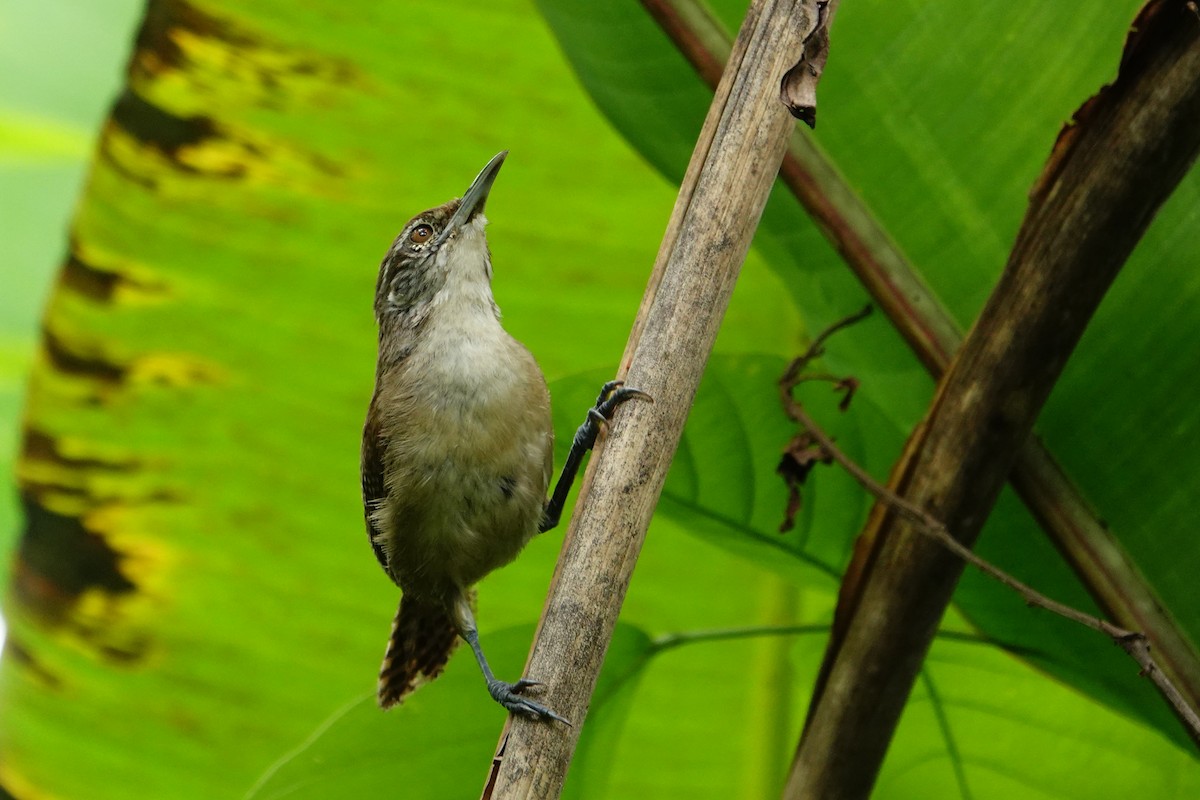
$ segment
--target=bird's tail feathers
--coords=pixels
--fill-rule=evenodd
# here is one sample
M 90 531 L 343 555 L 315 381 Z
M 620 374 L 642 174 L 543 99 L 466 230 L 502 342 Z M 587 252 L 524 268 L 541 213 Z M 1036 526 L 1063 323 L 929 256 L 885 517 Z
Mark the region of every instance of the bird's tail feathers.
M 459 640 L 458 630 L 448 610 L 438 603 L 427 602 L 405 595 L 401 600 L 380 671 L 378 687 L 378 701 L 381 708 L 386 709 L 401 703 L 413 691 L 437 677 L 444 669 Z

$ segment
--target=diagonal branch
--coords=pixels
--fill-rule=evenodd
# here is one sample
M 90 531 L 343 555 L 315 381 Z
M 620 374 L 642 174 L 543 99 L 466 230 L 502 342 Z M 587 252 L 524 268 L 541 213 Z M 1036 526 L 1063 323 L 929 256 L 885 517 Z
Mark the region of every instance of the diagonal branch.
M 794 131 L 779 176 L 860 280 L 928 370 L 941 374 L 961 340 L 961 333 L 952 318 L 869 209 L 807 132 Z M 730 51 L 730 37 L 722 24 L 700 0 L 641 0 L 647 10 L 710 88 L 716 86 Z
M 974 543 L 1050 391 L 1100 301 L 1156 212 L 1195 160 L 1200 141 L 1200 21 L 1183 0 L 1152 0 L 1139 16 L 1116 80 L 1084 105 L 1057 145 L 1035 191 L 1006 268 L 988 303 L 941 382 L 932 407 L 889 482 L 894 492 L 942 523 L 968 548 Z M 874 515 L 865 536 L 874 540 L 872 564 L 839 648 L 828 653 L 823 688 L 815 698 L 784 795 L 790 798 L 867 797 L 925 654 L 964 564 L 921 534 L 908 519 L 887 509 Z
M 1032 435 L 1023 445 L 1008 478 L 1012 486 L 1107 616 L 1122 627 L 1143 631 L 1154 648 L 1160 666 L 1193 707 L 1200 706 L 1200 656 L 1141 575 L 1132 560 L 1039 439 Z M 872 213 L 805 131 L 795 131 L 779 175 L 934 378 L 941 378 L 963 337 L 955 322 Z M 706 82 L 715 87 L 729 52 L 730 35 L 700 0 L 642 0 L 644 6 Z
M 1107 636 L 1137 662 L 1143 675 L 1151 680 L 1196 740 L 1200 742 L 1200 716 L 1188 703 L 1151 655 L 1149 643 L 1143 633 L 1125 629 L 1048 597 L 977 555 L 952 535 L 945 526 L 922 508 L 913 504 L 877 481 L 863 468 L 844 453 L 794 398 L 793 389 L 807 377 L 799 374 L 822 351 L 821 343 L 837 330 L 865 316 L 861 313 L 845 319 L 825 330 L 805 353 L 793 361 L 780 379 L 781 399 L 785 412 L 814 440 L 826 456 L 836 462 L 881 503 L 913 523 L 916 530 L 929 537 L 963 560 L 1019 594 L 1028 606 L 1038 607 Z
M 577 724 L 572 728 L 510 717 L 483 795 L 496 798 L 558 797 L 631 575 L 715 337 L 795 122 L 778 100 L 781 76 L 798 60 L 813 0 L 757 0 L 750 8 L 694 151 L 622 362 L 626 381 L 653 396 L 655 403 L 626 407 L 616 417 L 608 437 L 588 468 L 526 671 L 545 683 L 544 701 Z

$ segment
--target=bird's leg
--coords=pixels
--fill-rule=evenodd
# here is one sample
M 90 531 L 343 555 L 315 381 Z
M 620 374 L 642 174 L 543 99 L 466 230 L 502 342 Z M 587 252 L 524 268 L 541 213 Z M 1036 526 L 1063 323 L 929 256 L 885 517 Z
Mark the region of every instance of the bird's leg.
M 556 720 L 571 725 L 569 721 L 541 704 L 532 701 L 519 694 L 526 688 L 540 685 L 539 681 L 523 678 L 511 683 L 496 678 L 483 652 L 479 639 L 476 623 L 468 601 L 464 598 L 457 605 L 456 610 L 461 634 L 471 648 L 483 674 L 492 698 L 510 712 L 524 714 L 540 720 Z
M 638 398 L 653 401 L 650 396 L 640 390 L 623 386 L 623 382 L 615 380 L 604 384 L 593 408 L 589 409 L 586 419 L 577 430 L 559 478 L 552 495 L 546 505 L 538 532 L 544 532 L 553 528 L 559 523 L 564 504 L 585 454 L 592 449 L 599 434 L 605 427 L 619 405 L 633 398 Z

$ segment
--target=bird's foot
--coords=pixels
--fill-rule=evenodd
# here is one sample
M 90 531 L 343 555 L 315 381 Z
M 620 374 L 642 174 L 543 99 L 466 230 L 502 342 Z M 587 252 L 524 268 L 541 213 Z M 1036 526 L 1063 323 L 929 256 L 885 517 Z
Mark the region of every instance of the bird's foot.
M 523 714 L 539 720 L 556 720 L 571 726 L 570 722 L 546 707 L 520 695 L 525 688 L 542 685 L 537 681 L 523 678 L 513 683 L 499 680 L 488 681 L 488 688 L 491 695 L 496 701 L 510 712 L 517 714 Z
M 640 399 L 653 402 L 653 397 L 638 389 L 624 386 L 623 381 L 613 380 L 604 384 L 593 408 L 589 409 L 587 418 L 577 431 L 574 443 L 590 451 L 601 432 L 606 432 L 608 423 L 619 406 L 631 399 Z

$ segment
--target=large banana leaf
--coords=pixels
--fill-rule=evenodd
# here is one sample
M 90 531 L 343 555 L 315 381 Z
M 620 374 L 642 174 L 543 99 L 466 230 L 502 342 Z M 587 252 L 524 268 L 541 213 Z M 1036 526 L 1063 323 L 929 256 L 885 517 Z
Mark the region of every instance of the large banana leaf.
M 128 85 L 106 127 L 47 316 L 29 392 L 19 475 L 26 520 L 6 600 L 11 635 L 0 670 L 0 785 L 15 797 L 257 797 L 460 796 L 478 791 L 502 720 L 466 656 L 397 712 L 381 715 L 368 698 L 396 597 L 365 542 L 357 493 L 357 436 L 373 373 L 371 295 L 378 258 L 407 216 L 456 195 L 495 150 L 513 151 L 489 203 L 497 295 L 510 330 L 531 346 L 551 380 L 559 439 L 564 442 L 618 357 L 708 96 L 646 15 L 633 4 L 589 3 L 527 3 L 225 3 L 153 3 L 139 39 Z M 777 534 L 787 495 L 772 470 L 791 432 L 778 410 L 774 381 L 805 332 L 862 305 L 862 293 L 790 199 L 776 197 L 736 295 L 635 579 L 567 788 L 574 797 L 760 797 L 777 791 L 794 745 L 850 544 L 868 504 L 846 477 L 827 471 L 813 478 L 795 531 Z M 868 1 L 842 9 L 823 93 L 819 138 L 964 324 L 977 311 L 1002 263 L 1031 183 L 1063 119 L 1113 72 L 1133 6 L 985 2 L 972 10 L 941 0 L 915 7 Z M 1031 612 L 1001 590 L 968 576 L 928 662 L 879 783 L 879 797 L 1193 797 L 1200 788 L 1200 769 L 1163 704 L 1108 643 Z M 1193 638 L 1200 602 L 1190 582 L 1197 461 L 1182 435 L 1195 420 L 1186 346 L 1197 326 L 1195 179 L 1166 208 L 1095 323 L 1040 426 Z M 811 400 L 851 453 L 882 475 L 929 396 L 930 382 L 880 318 L 835 339 L 827 365 L 860 378 L 864 388 L 847 416 Z M 550 533 L 480 587 L 483 636 L 504 675 L 516 677 L 559 545 Z M 983 541 L 983 552 L 1052 594 L 1085 606 L 1087 597 L 1014 501 L 1001 504 Z M 740 6 L 720 9 L 734 26 Z
M 0 240 L 3 244 L 5 263 L 0 279 L 0 470 L 11 476 L 19 435 L 18 419 L 37 332 L 37 323 L 53 273 L 60 259 L 71 214 L 99 125 L 107 112 L 108 98 L 124 80 L 121 68 L 139 2 L 135 0 L 111 0 L 102 4 L 77 3 L 70 14 L 50 15 L 34 4 L 0 0 Z M 0 564 L 8 561 L 18 524 L 12 491 L 0 492 Z M 71 60 L 53 59 L 53 52 L 73 52 Z

